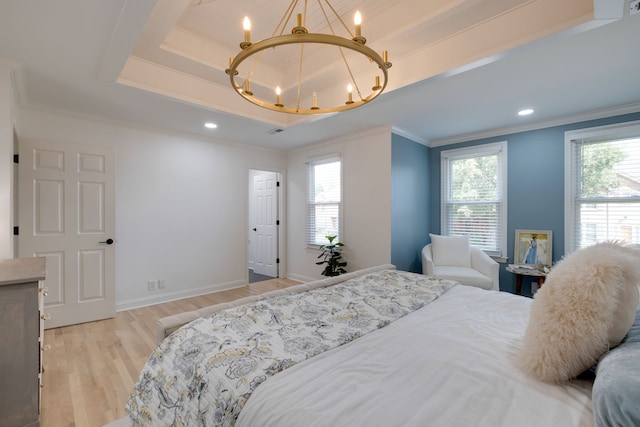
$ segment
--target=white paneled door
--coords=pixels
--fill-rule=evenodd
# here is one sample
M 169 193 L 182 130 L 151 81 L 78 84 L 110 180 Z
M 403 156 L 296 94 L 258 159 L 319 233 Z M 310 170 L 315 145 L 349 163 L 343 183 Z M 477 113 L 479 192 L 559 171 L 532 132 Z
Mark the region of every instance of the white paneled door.
M 47 273 L 45 283 L 49 293 L 45 298 L 45 313 L 51 318 L 45 322 L 45 327 L 50 328 L 115 317 L 115 187 L 114 152 L 111 147 L 45 142 L 20 140 L 19 187 L 19 257 L 45 256 Z
M 278 277 L 278 266 L 277 262 L 278 254 L 278 182 L 277 173 L 273 172 L 263 172 L 254 176 L 253 188 L 255 213 L 254 211 L 255 224 L 252 230 L 252 239 L 254 242 L 255 257 L 253 267 L 254 273 L 274 277 Z

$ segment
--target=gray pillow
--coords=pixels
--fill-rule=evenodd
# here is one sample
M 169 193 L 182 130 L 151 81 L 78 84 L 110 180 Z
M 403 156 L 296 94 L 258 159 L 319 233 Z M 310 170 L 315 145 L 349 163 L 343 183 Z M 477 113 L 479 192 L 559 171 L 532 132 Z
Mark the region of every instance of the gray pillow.
M 594 413 L 596 423 L 599 427 L 628 426 L 640 426 L 640 309 L 638 309 L 632 328 L 620 345 L 607 353 L 598 364 L 592 394 Z

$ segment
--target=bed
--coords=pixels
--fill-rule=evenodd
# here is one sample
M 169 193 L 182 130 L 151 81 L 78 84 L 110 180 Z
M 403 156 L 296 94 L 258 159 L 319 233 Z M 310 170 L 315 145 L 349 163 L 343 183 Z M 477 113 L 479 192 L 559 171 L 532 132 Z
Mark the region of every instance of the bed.
M 592 403 L 593 376 L 588 375 L 557 385 L 540 382 L 523 373 L 516 364 L 529 316 L 531 299 L 504 292 L 489 291 L 446 280 L 396 270 L 392 265 L 384 265 L 247 299 L 159 321 L 159 336 L 166 336 L 150 356 L 125 408 L 136 425 L 232 426 L 242 427 L 363 426 L 596 426 Z

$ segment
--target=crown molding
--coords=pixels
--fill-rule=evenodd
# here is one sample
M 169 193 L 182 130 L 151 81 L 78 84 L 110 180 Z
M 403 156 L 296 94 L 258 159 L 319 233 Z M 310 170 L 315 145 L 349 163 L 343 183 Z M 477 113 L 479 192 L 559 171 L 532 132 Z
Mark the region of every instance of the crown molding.
M 159 135 L 164 135 L 177 138 L 185 138 L 191 140 L 217 144 L 238 149 L 245 149 L 270 153 L 280 153 L 285 150 L 274 148 L 268 148 L 260 146 L 237 142 L 213 136 L 208 136 L 192 132 L 175 130 L 145 124 L 139 122 L 135 122 L 79 112 L 74 110 L 69 110 L 58 108 L 54 108 L 40 104 L 34 104 L 20 108 L 24 112 L 30 112 L 44 114 L 74 120 L 79 120 L 134 130 L 153 133 Z
M 392 129 L 392 133 L 396 134 L 412 141 L 418 143 L 422 145 L 429 146 L 429 141 L 426 139 L 418 136 L 403 129 L 393 126 Z
M 6 68 L 9 72 L 13 93 L 18 107 L 26 107 L 28 100 L 27 96 L 25 71 L 23 66 L 18 62 L 4 58 L 0 58 L 0 68 Z
M 381 134 L 389 134 L 389 141 L 391 141 L 392 126 L 384 125 L 363 130 L 352 133 L 340 135 L 312 144 L 288 150 L 287 153 L 292 154 L 308 151 L 308 150 L 333 144 L 346 143 L 355 139 L 364 139 L 371 136 Z
M 628 104 L 604 109 L 594 110 L 578 114 L 564 116 L 554 119 L 533 123 L 526 125 L 497 128 L 485 131 L 451 137 L 434 139 L 429 141 L 427 145 L 431 148 L 476 140 L 541 129 L 586 121 L 599 119 L 632 113 L 640 112 L 640 102 L 638 103 Z
M 13 69 L 11 75 L 11 79 L 14 90 L 14 94 L 18 107 L 24 107 L 28 105 L 28 98 L 27 94 L 26 81 L 25 70 L 22 66 L 18 66 Z

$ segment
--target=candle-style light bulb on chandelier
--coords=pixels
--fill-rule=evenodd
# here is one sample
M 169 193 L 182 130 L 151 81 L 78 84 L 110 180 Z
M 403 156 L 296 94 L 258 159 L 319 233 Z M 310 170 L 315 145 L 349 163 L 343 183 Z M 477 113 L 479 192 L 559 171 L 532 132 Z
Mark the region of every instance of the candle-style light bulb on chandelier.
M 307 0 L 304 1 L 302 13 L 296 13 L 295 24 L 291 30 L 291 34 L 284 34 L 287 26 L 297 8 L 299 0 L 292 0 L 271 37 L 252 43 L 251 38 L 251 23 L 248 17 L 243 18 L 244 39 L 240 44 L 241 51 L 233 58 L 229 58 L 229 67 L 225 71 L 229 75 L 232 87 L 239 95 L 258 106 L 280 112 L 305 115 L 334 113 L 359 107 L 371 101 L 381 94 L 387 85 L 388 77 L 388 70 L 392 65 L 388 60 L 386 50 L 381 55 L 366 45 L 366 38 L 362 36 L 362 17 L 357 10 L 354 17 L 354 33 L 342 20 L 328 0 L 317 0 L 318 6 L 331 34 L 319 33 L 310 33 L 305 26 L 307 14 Z M 256 74 L 265 51 L 286 45 L 300 45 L 297 84 L 289 84 L 296 87 L 295 97 L 289 96 L 290 105 L 283 101 L 281 85 L 274 87 L 270 100 L 267 96 L 260 97 L 251 90 L 251 80 L 256 78 Z M 328 106 L 323 104 L 323 88 L 314 88 L 306 94 L 303 87 L 304 57 L 304 47 L 310 44 L 328 45 L 338 50 L 338 57 L 343 62 L 346 72 L 335 78 L 340 80 L 332 85 L 347 88 L 343 101 Z M 376 71 L 359 74 L 375 75 L 370 82 L 360 82 L 348 61 L 355 61 L 350 51 L 358 53 L 357 58 L 362 58 Z M 330 15 L 335 17 L 334 23 L 339 23 L 346 31 L 348 38 L 337 35 L 331 22 Z M 255 60 L 245 75 L 240 75 L 239 66 L 250 58 Z M 304 101 L 308 101 L 307 107 L 300 104 Z M 329 58 L 322 58 L 326 61 L 333 61 Z

